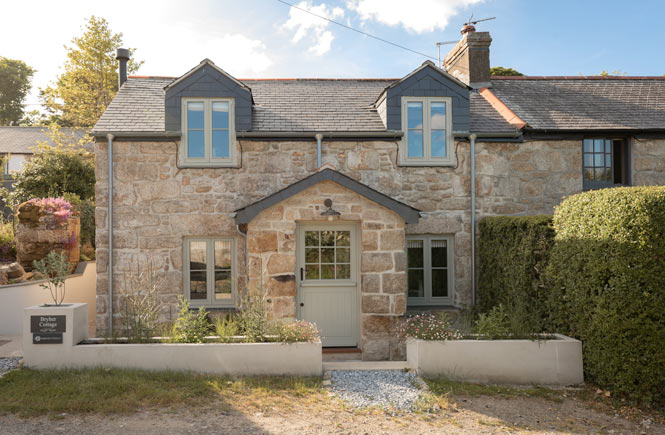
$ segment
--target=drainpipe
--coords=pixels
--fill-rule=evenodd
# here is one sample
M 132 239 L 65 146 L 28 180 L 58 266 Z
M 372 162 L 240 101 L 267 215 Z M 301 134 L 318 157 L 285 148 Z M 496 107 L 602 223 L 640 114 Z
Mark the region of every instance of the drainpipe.
M 322 167 L 322 162 L 322 155 L 321 157 L 322 151 L 322 143 L 321 143 L 323 136 L 321 133 L 316 133 L 315 137 L 317 141 L 317 169 Z
M 470 144 L 470 173 L 471 181 L 470 179 L 471 187 L 471 262 L 472 284 L 472 305 L 475 305 L 476 301 L 476 293 L 475 254 L 476 226 L 476 207 L 475 196 L 476 192 L 475 179 L 475 142 L 477 137 L 476 133 L 469 136 Z
M 108 152 L 108 208 L 108 218 L 107 216 L 108 224 L 108 306 L 107 310 L 109 314 L 109 335 L 112 336 L 113 332 L 113 167 L 112 156 L 113 158 L 112 148 L 114 136 L 113 134 L 107 134 Z

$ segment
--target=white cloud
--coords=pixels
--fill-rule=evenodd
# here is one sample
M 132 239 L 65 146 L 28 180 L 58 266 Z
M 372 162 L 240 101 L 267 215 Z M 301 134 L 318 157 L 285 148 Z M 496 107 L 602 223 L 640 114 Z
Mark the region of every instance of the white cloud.
M 296 43 L 307 37 L 313 38 L 313 45 L 310 46 L 309 51 L 315 55 L 320 56 L 328 52 L 334 39 L 332 32 L 326 29 L 330 23 L 323 19 L 307 13 L 301 10 L 292 7 L 289 11 L 289 19 L 284 23 L 283 28 L 291 31 L 296 30 L 291 40 Z M 341 18 L 344 16 L 344 10 L 338 7 L 329 8 L 324 2 L 315 7 L 308 1 L 302 1 L 296 5 L 300 8 L 308 10 L 315 14 L 332 19 Z
M 403 0 L 347 0 L 347 7 L 359 14 L 362 20 L 373 20 L 389 26 L 396 26 L 400 25 L 407 30 L 419 33 L 430 32 L 436 29 L 443 30 L 448 24 L 451 17 L 457 14 L 466 7 L 485 0 L 422 0 L 407 2 Z
M 118 0 L 114 2 L 94 2 L 87 0 L 70 0 L 64 5 L 60 2 L 38 2 L 26 1 L 3 3 L 3 23 L 0 27 L 0 55 L 14 59 L 20 59 L 38 70 L 33 79 L 33 88 L 26 101 L 28 110 L 39 108 L 38 90 L 53 82 L 61 71 L 67 56 L 63 45 L 71 45 L 71 39 L 82 34 L 82 27 L 86 19 L 91 15 L 107 18 L 113 32 L 122 32 L 125 47 L 137 48 L 136 57 L 145 61 L 137 75 L 180 76 L 195 66 L 204 58 L 209 58 L 226 71 L 238 77 L 265 75 L 273 65 L 273 60 L 264 42 L 230 19 L 215 12 L 214 8 L 219 7 L 214 1 L 197 2 L 196 7 L 174 0 L 163 0 L 158 2 Z M 30 17 L 30 27 L 25 27 L 25 17 Z

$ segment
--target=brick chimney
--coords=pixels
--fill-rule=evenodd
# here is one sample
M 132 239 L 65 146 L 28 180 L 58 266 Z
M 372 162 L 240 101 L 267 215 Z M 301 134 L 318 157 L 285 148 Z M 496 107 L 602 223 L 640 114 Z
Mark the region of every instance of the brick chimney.
M 444 68 L 452 75 L 475 89 L 483 87 L 491 87 L 490 76 L 490 45 L 492 40 L 490 36 L 489 32 L 476 32 L 474 27 L 470 25 L 462 29 L 462 38 L 451 50 L 445 57 L 443 63 Z

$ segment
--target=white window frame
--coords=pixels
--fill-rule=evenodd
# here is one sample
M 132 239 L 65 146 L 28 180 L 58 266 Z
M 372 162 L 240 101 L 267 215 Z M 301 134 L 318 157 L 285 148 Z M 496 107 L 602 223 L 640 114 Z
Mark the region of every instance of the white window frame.
M 236 306 L 237 296 L 236 281 L 237 283 L 236 264 L 236 243 L 235 239 L 226 237 L 185 237 L 183 244 L 183 279 L 184 283 L 183 287 L 186 299 L 190 302 L 190 306 L 195 307 L 228 308 L 232 308 Z M 231 243 L 231 277 L 232 287 L 230 299 L 222 301 L 215 301 L 214 296 L 214 241 L 226 241 Z M 206 255 L 207 299 L 191 299 L 190 286 L 190 243 L 193 241 L 206 241 Z
M 400 164 L 407 166 L 450 166 L 454 164 L 454 138 L 452 132 L 452 97 L 402 97 L 401 101 L 402 105 L 401 111 L 402 129 L 404 134 L 400 143 Z M 423 103 L 423 157 L 410 157 L 408 154 L 408 102 L 418 102 Z M 446 156 L 442 157 L 432 156 L 431 149 L 431 103 L 440 102 L 446 104 Z
M 191 167 L 221 167 L 236 166 L 235 158 L 236 150 L 235 107 L 234 98 L 182 98 L 181 117 L 181 161 L 184 166 Z M 225 102 L 229 104 L 229 158 L 212 158 L 212 104 L 215 102 Z M 204 158 L 189 158 L 187 152 L 188 148 L 187 137 L 188 128 L 187 111 L 187 107 L 188 103 L 204 103 Z
M 454 287 L 455 282 L 454 275 L 454 236 L 450 235 L 407 235 L 406 240 L 423 240 L 423 246 L 424 294 L 424 297 L 408 297 L 408 252 L 406 252 L 407 258 L 407 306 L 414 306 L 443 305 L 451 305 L 453 301 Z M 447 297 L 432 297 L 432 285 L 431 244 L 431 240 L 446 240 L 447 246 L 448 295 Z

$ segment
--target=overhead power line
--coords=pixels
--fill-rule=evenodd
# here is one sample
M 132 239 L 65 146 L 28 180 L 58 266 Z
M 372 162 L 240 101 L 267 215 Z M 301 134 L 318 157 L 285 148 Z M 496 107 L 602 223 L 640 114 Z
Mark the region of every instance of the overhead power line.
M 319 18 L 353 31 L 377 40 L 396 47 L 433 60 L 437 60 L 437 58 L 401 45 L 376 36 L 360 30 L 354 28 L 321 15 L 315 13 L 287 2 L 283 0 L 276 0 L 279 2 L 290 7 L 294 8 Z

